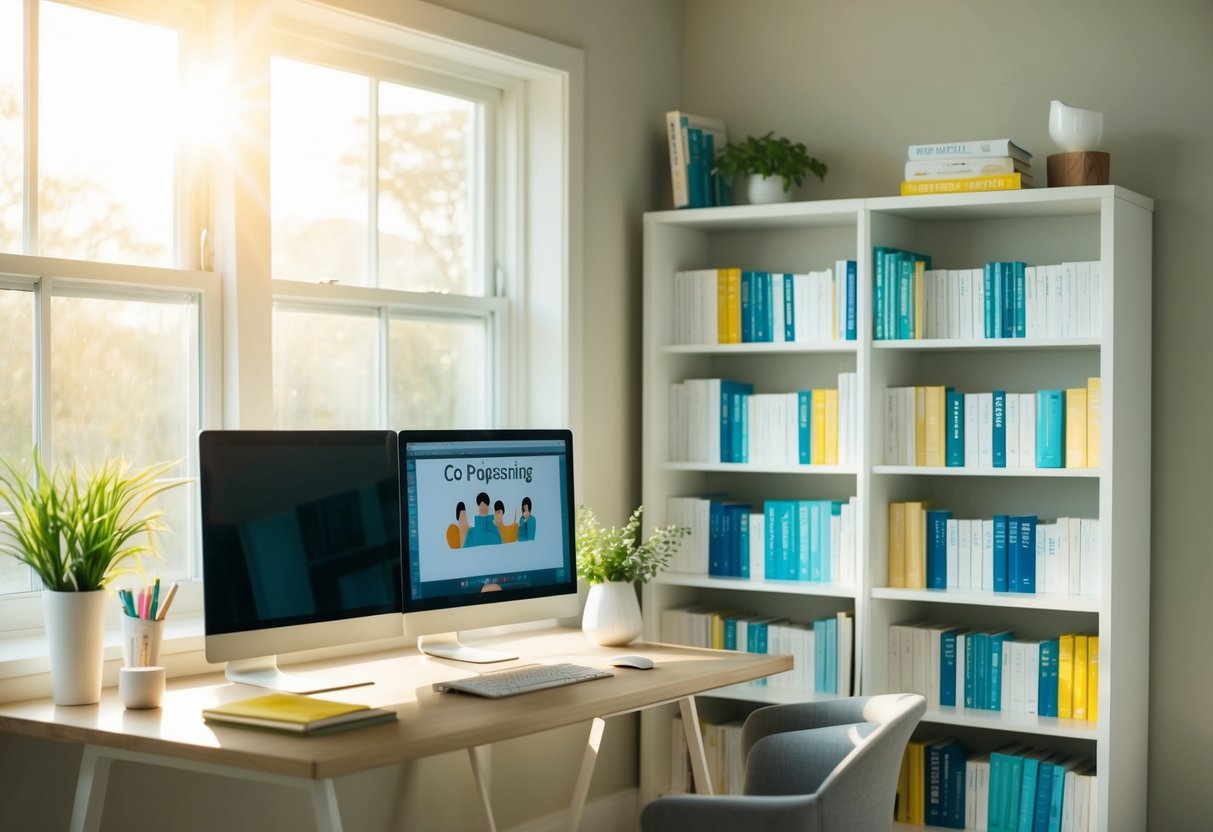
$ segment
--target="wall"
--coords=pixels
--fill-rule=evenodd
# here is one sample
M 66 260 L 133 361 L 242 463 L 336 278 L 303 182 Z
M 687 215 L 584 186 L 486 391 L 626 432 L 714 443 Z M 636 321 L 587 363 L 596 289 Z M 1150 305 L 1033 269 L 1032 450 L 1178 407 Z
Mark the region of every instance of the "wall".
M 1207 425 L 1213 391 L 1204 376 L 1211 351 L 1208 313 L 1213 297 L 1206 246 L 1213 219 L 1213 104 L 1208 85 L 1213 75 L 1213 5 L 1205 0 L 1168 0 L 1151 4 L 1128 0 L 1023 0 L 1014 4 L 933 0 L 767 0 L 743 4 L 726 0 L 684 2 L 682 108 L 726 119 L 733 137 L 773 130 L 807 143 L 811 153 L 831 166 L 825 183 L 804 187 L 802 198 L 861 197 L 896 194 L 907 144 L 942 140 L 1010 137 L 1036 154 L 1037 181 L 1043 179 L 1045 156 L 1057 151 L 1046 135 L 1050 99 L 1105 112 L 1105 150 L 1111 153 L 1111 182 L 1155 198 L 1153 391 L 1153 422 L 1149 828 L 1163 830 L 1208 828 L 1213 809 L 1207 774 L 1213 767 L 1213 729 L 1207 716 L 1213 673 L 1208 646 L 1213 629 L 1213 561 L 1207 553 L 1213 440 Z

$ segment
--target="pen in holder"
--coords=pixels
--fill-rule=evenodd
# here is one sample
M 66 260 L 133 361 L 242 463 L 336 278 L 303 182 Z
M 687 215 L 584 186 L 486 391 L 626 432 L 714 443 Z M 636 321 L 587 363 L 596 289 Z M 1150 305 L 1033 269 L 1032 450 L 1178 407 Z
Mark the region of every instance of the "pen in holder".
M 124 614 L 122 618 L 122 645 L 124 665 L 128 667 L 143 667 L 159 665 L 159 656 L 164 628 L 164 619 L 149 619 L 132 617 Z

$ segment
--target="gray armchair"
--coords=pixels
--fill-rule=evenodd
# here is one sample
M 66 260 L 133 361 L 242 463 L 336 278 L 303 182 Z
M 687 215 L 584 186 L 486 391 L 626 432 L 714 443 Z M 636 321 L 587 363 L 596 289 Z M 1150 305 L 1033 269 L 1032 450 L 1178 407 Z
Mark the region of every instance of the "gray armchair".
M 741 747 L 745 763 L 744 796 L 671 795 L 657 799 L 645 806 L 640 819 L 643 832 L 729 832 L 751 829 L 767 832 L 871 832 L 891 830 L 899 768 L 908 740 L 925 711 L 925 698 L 916 694 L 891 694 L 771 706 L 754 711 L 745 722 Z

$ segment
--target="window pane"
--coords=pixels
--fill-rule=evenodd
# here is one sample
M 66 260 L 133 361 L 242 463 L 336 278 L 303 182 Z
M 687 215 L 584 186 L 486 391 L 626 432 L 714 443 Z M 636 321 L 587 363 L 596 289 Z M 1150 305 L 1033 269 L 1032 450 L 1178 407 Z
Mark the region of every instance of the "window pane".
M 33 380 L 34 296 L 32 292 L 0 289 L 0 380 L 0 451 L 0 456 L 18 470 L 24 470 L 30 465 L 33 440 Z M 31 591 L 32 572 L 12 558 L 0 556 L 0 594 Z M 0 503 L 0 512 L 7 508 Z
M 41 255 L 165 266 L 173 263 L 175 156 L 174 102 L 178 91 L 178 40 L 176 31 L 52 2 L 42 2 L 40 26 L 40 107 L 39 116 L 38 251 Z
M 379 426 L 379 332 L 377 315 L 372 312 L 331 312 L 276 305 L 273 318 L 273 387 L 275 427 L 279 429 L 367 429 Z
M 369 146 L 369 81 L 364 77 L 277 57 L 271 59 L 271 208 L 272 268 L 274 278 L 306 281 L 337 280 L 350 285 L 366 285 L 369 203 L 367 175 Z
M 441 320 L 392 317 L 389 328 L 389 342 L 391 377 L 389 381 L 389 414 L 391 428 L 398 429 L 446 428 L 489 428 L 488 403 L 493 397 L 491 372 L 488 366 L 487 323 L 481 319 Z
M 51 394 L 51 430 L 54 463 L 70 465 L 74 459 L 86 467 L 99 463 L 103 455 L 122 456 L 136 468 L 168 460 L 181 460 L 172 474 L 185 477 L 198 427 L 198 306 L 191 300 L 158 301 L 57 296 L 52 299 Z M 159 503 L 171 532 L 157 538 L 166 562 L 154 572 L 169 579 L 190 576 L 193 544 L 193 508 L 197 496 L 191 484 L 169 491 Z
M 473 186 L 477 176 L 474 148 L 476 104 L 450 96 L 386 82 L 379 83 L 379 284 L 384 287 L 420 291 L 446 291 L 462 294 L 484 294 L 483 280 L 472 267 L 472 235 L 474 228 Z
M 23 16 L 21 2 L 2 2 L 0 6 L 0 251 L 19 253 L 22 248 L 23 216 L 23 175 L 24 159 L 22 107 Z

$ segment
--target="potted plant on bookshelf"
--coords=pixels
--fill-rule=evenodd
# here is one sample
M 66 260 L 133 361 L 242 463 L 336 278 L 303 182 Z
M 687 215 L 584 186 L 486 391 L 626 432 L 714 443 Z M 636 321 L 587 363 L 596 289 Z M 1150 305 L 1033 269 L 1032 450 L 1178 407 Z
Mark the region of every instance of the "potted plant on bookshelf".
M 162 479 L 175 463 L 164 463 L 132 471 L 126 462 L 112 458 L 85 472 L 77 464 L 48 471 L 36 449 L 30 470 L 21 471 L 7 460 L 0 460 L 0 551 L 27 565 L 41 580 L 53 696 L 56 705 L 90 704 L 99 701 L 103 664 L 105 588 L 119 576 L 138 570 L 143 554 L 154 554 L 154 532 L 167 530 L 161 521 L 163 511 L 148 510 L 151 499 L 185 481 Z
M 747 195 L 752 204 L 762 204 L 790 201 L 792 185 L 800 186 L 807 174 L 811 173 L 823 181 L 828 169 L 824 163 L 809 155 L 804 143 L 794 143 L 785 137 L 775 137 L 773 130 L 760 137 L 748 136 L 743 142 L 729 143 L 717 158 L 714 173 L 730 179 L 740 175 L 747 176 Z
M 648 538 L 641 541 L 640 534 L 643 506 L 638 506 L 622 528 L 602 526 L 591 508 L 580 506 L 577 513 L 576 534 L 577 574 L 591 586 L 583 614 L 582 628 L 590 640 L 601 645 L 624 645 L 638 637 L 643 629 L 635 584 L 646 582 L 667 565 L 681 538 L 689 533 L 689 528 L 674 526 L 656 528 Z

